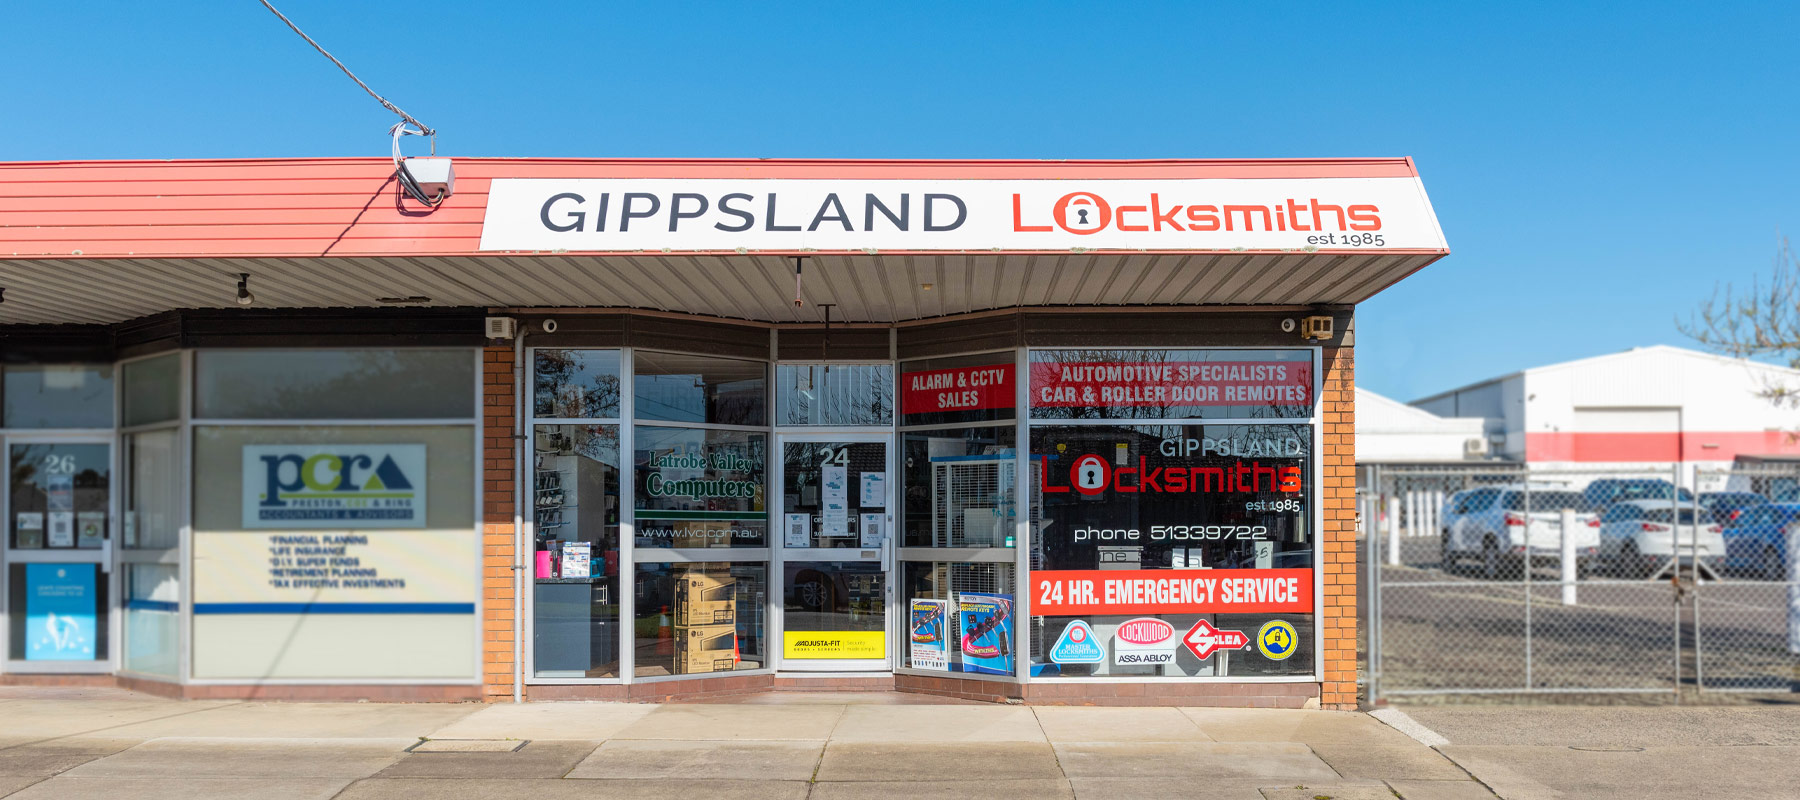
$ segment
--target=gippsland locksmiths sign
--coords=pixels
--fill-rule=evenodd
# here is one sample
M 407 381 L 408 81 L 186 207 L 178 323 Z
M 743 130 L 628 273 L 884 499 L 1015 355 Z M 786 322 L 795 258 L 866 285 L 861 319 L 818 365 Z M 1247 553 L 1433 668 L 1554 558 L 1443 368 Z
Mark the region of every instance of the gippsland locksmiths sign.
M 248 529 L 419 528 L 426 526 L 426 446 L 418 444 L 373 445 L 346 444 L 338 445 L 245 445 L 242 456 L 243 527 Z
M 818 250 L 822 251 L 1147 249 L 1192 250 L 1357 250 L 1444 249 L 1446 245 L 1420 181 L 1410 177 L 1366 178 L 1128 180 L 494 179 L 490 188 L 480 243 L 481 250 L 645 251 Z

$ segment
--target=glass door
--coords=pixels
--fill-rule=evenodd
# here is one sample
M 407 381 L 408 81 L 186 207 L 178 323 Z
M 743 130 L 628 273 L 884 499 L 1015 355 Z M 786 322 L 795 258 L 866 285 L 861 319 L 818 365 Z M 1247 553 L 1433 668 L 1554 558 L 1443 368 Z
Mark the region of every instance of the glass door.
M 781 669 L 788 671 L 886 671 L 891 669 L 888 633 L 891 614 L 891 436 L 884 434 L 808 434 L 785 434 L 780 437 L 781 468 L 776 489 L 781 500 L 775 521 L 778 525 L 777 570 L 781 577 L 782 625 Z
M 7 441 L 6 549 L 7 671 L 19 673 L 111 672 L 112 518 L 112 448 L 107 439 L 37 438 L 14 436 Z

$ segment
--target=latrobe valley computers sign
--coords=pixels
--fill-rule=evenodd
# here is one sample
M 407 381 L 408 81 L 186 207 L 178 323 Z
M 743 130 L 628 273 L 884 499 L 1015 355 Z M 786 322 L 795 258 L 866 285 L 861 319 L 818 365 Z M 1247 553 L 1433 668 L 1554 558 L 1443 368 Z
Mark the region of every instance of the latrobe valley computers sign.
M 840 251 L 956 251 L 1105 249 L 1160 250 L 1435 250 L 1447 247 L 1421 183 L 1416 177 L 1132 180 L 552 179 L 494 179 L 488 196 L 480 244 L 483 251 Z

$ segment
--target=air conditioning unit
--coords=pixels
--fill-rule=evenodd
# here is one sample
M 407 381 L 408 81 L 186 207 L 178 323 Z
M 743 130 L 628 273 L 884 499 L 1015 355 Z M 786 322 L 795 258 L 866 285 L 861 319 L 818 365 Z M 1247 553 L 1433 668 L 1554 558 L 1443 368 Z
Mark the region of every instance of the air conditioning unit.
M 516 334 L 516 319 L 508 317 L 486 317 L 485 322 L 485 337 L 489 339 L 513 339 Z
M 1481 438 L 1470 438 L 1465 440 L 1464 447 L 1464 456 L 1467 458 L 1476 458 L 1485 456 L 1488 452 L 1488 444 L 1486 440 Z

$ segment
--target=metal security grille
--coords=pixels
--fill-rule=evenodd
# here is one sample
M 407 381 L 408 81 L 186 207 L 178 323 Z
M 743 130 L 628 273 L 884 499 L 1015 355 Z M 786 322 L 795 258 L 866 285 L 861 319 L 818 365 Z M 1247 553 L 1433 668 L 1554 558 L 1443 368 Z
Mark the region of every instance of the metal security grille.
M 1800 542 L 1800 464 L 1728 468 L 1577 470 L 1502 468 L 1364 468 L 1358 491 L 1364 607 L 1364 679 L 1369 699 L 1425 695 L 1640 694 L 1694 699 L 1708 692 L 1795 692 L 1800 664 L 1800 584 L 1795 581 Z

